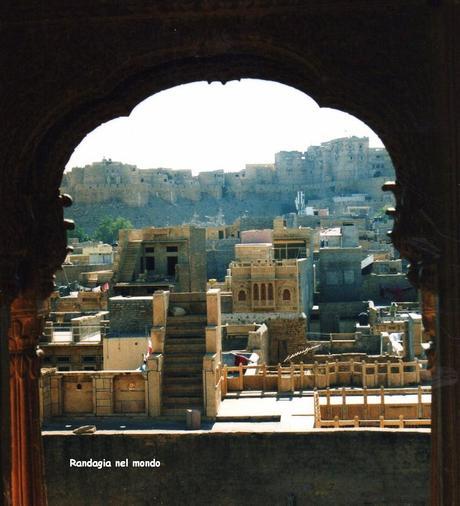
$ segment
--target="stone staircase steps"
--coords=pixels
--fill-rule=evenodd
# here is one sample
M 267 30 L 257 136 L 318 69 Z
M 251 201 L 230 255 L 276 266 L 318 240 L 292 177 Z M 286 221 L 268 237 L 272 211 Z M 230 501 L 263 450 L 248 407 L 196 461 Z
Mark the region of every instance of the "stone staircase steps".
M 194 343 L 180 342 L 178 343 L 170 344 L 167 346 L 165 346 L 165 353 L 170 354 L 182 354 L 186 353 L 198 354 L 201 356 L 205 353 L 206 348 L 204 342 Z
M 205 342 L 202 336 L 179 337 L 173 337 L 169 336 L 167 341 L 164 345 L 172 348 L 178 346 L 186 345 L 192 347 L 198 345 L 204 345 Z
M 135 242 L 129 242 L 126 248 L 126 252 L 123 263 L 120 267 L 118 277 L 118 282 L 128 282 L 132 281 L 132 279 L 138 257 L 140 253 L 141 245 L 141 241 L 137 241 Z
M 205 353 L 201 346 L 195 345 L 197 350 L 189 354 L 189 350 L 186 347 L 186 345 L 182 345 L 173 349 L 165 349 L 165 356 L 169 352 L 168 363 L 165 362 L 165 365 L 180 362 L 183 363 L 198 363 L 202 364 L 203 356 Z
M 168 326 L 173 326 L 177 324 L 179 325 L 188 324 L 199 324 L 206 325 L 207 321 L 207 316 L 204 314 L 189 314 L 191 315 L 177 316 L 168 316 Z
M 188 364 L 183 362 L 179 363 L 180 367 L 165 367 L 163 371 L 163 383 L 164 387 L 166 384 L 165 380 L 172 377 L 179 377 L 188 378 L 192 376 L 197 377 L 199 376 L 202 380 L 202 364 L 197 362 L 192 364 Z
M 163 398 L 169 399 L 181 397 L 202 397 L 202 384 L 198 385 L 195 383 L 186 383 L 182 382 L 175 384 L 168 384 L 163 390 Z
M 200 314 L 190 314 L 182 316 L 168 316 L 166 327 L 166 335 L 164 353 L 163 384 L 162 393 L 162 416 L 184 416 L 186 409 L 198 409 L 203 410 L 203 390 L 202 377 L 203 357 L 206 351 L 205 332 L 207 321 L 206 315 Z
M 202 378 L 186 376 L 171 376 L 170 375 L 168 384 L 169 386 L 180 385 L 185 383 L 189 385 L 195 385 L 201 389 L 202 389 Z
M 178 408 L 182 407 L 186 409 L 190 409 L 192 407 L 201 406 L 203 401 L 201 395 L 193 395 L 187 396 L 181 395 L 183 396 L 163 396 L 163 406 L 167 408 Z
M 167 391 L 163 393 L 162 406 L 162 414 L 169 414 L 164 410 L 173 409 L 198 409 L 202 411 L 203 407 L 203 395 L 202 391 L 192 390 L 182 385 L 180 390 L 177 389 L 173 391 Z
M 184 337 L 188 336 L 193 337 L 205 337 L 205 329 L 200 326 L 192 326 L 182 327 L 178 326 L 171 328 L 167 327 L 166 332 L 166 337 Z

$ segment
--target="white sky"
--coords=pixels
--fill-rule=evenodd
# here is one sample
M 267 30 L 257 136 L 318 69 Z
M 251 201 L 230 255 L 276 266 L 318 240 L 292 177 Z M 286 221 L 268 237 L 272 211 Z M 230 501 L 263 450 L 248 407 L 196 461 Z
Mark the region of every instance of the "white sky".
M 349 114 L 326 108 L 321 109 L 310 97 L 295 89 L 275 82 L 245 79 L 224 84 L 199 82 L 180 86 L 155 94 L 137 105 L 128 117 L 118 118 L 103 124 L 86 136 L 75 150 L 66 166 L 66 170 L 76 166 L 82 166 L 106 158 L 136 165 L 140 168 L 157 168 L 190 169 L 194 172 L 214 170 L 237 171 L 244 169 L 245 163 L 274 163 L 274 153 L 283 150 L 305 151 L 308 146 L 339 137 L 355 135 L 370 137 L 370 146 L 383 147 L 382 143 L 375 133 L 362 122 Z

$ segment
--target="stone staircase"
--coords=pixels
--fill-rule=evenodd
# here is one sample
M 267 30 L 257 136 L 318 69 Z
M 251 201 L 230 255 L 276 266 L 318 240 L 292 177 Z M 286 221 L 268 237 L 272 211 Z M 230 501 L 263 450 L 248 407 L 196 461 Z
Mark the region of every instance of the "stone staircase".
M 203 411 L 203 357 L 206 351 L 205 340 L 205 330 L 207 319 L 206 314 L 192 314 L 183 316 L 168 316 L 167 320 L 164 353 L 162 401 L 162 416 L 183 416 L 186 409 L 198 409 Z
M 121 261 L 117 278 L 117 282 L 132 282 L 135 269 L 141 251 L 142 241 L 132 241 L 127 244 L 123 257 Z

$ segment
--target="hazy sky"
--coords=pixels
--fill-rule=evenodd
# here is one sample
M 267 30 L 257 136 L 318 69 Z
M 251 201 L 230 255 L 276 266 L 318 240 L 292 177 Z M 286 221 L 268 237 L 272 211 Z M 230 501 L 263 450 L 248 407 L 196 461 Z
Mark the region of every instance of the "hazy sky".
M 311 98 L 296 89 L 274 82 L 247 79 L 224 84 L 199 82 L 176 87 L 153 95 L 136 106 L 129 117 L 118 118 L 103 124 L 86 136 L 75 150 L 66 167 L 82 166 L 106 158 L 136 165 L 140 168 L 166 167 L 176 169 L 190 169 L 194 172 L 222 169 L 226 171 L 243 170 L 246 163 L 274 163 L 274 153 L 283 150 L 305 151 L 308 146 L 339 137 L 355 135 L 369 137 L 371 146 L 382 147 L 381 140 L 364 123 L 352 116 L 336 110 L 319 107 Z

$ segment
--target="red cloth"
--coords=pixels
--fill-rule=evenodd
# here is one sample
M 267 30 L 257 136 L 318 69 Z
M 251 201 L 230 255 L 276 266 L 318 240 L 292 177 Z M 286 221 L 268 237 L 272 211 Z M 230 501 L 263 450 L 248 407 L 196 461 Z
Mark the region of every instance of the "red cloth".
M 239 366 L 240 364 L 245 365 L 247 365 L 249 361 L 250 360 L 246 357 L 242 355 L 235 355 L 235 362 L 234 360 L 235 366 Z

